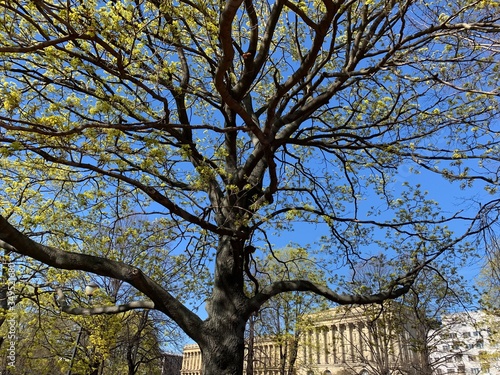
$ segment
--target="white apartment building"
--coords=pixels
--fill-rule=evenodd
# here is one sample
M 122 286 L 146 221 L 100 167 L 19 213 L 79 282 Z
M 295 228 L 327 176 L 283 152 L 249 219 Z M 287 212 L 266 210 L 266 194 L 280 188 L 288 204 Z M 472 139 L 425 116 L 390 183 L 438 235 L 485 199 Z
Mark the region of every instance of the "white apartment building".
M 459 375 L 500 375 L 500 347 L 493 339 L 492 335 L 495 329 L 500 328 L 500 320 L 481 311 L 465 312 L 448 315 L 442 318 L 442 327 L 436 331 L 431 343 L 431 361 L 436 375 L 454 374 Z

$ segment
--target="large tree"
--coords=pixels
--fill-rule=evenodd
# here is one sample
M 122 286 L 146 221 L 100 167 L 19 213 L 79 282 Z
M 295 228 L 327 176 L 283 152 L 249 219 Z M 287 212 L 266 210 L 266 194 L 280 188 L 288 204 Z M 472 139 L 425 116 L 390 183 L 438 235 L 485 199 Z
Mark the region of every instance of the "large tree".
M 245 321 L 272 297 L 284 292 L 301 291 L 313 292 L 339 304 L 365 304 L 395 298 L 408 291 L 420 271 L 443 255 L 451 257 L 468 249 L 464 238 L 482 229 L 475 218 L 495 209 L 495 202 L 482 201 L 481 212 L 469 203 L 442 211 L 417 186 L 393 184 L 402 167 L 424 173 L 424 177 L 443 176 L 442 184 L 462 183 L 464 189 L 478 186 L 494 193 L 498 179 L 498 136 L 493 123 L 498 120 L 498 2 L 493 0 L 457 0 L 432 2 L 411 0 L 278 0 L 274 2 L 246 0 L 208 1 L 115 0 L 110 2 L 69 0 L 1 0 L 0 44 L 1 100 L 0 118 L 1 190 L 0 243 L 3 248 L 33 258 L 52 267 L 90 272 L 128 283 L 148 298 L 115 307 L 87 309 L 63 305 L 63 310 L 74 313 L 103 313 L 143 307 L 159 310 L 177 323 L 202 349 L 205 375 L 241 374 L 243 370 Z M 398 274 L 391 274 L 374 293 L 335 293 L 333 278 L 324 286 L 309 280 L 285 280 L 259 285 L 251 258 L 271 253 L 278 233 L 296 241 L 313 241 L 297 231 L 313 229 L 315 223 L 323 236 L 311 255 L 332 276 L 374 252 L 386 251 L 390 258 L 399 258 Z M 172 272 L 179 282 L 143 271 L 143 261 L 158 262 L 157 256 L 118 261 L 113 249 L 93 249 L 81 218 L 109 226 L 124 219 L 116 208 L 116 199 L 150 221 L 168 220 L 177 235 L 168 247 L 178 251 Z M 197 314 L 191 296 L 201 303 L 206 298 L 207 316 Z M 461 233 L 453 235 L 448 226 L 462 219 Z

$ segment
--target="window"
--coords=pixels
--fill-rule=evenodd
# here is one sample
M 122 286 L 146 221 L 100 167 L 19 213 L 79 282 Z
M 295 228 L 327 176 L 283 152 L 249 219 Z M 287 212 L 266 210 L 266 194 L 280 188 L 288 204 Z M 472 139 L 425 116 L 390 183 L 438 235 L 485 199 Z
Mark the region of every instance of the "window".
M 469 332 L 463 332 L 462 336 L 465 338 L 469 338 L 471 335 L 471 333 Z
M 484 343 L 481 339 L 479 342 L 478 340 L 475 346 L 475 347 L 480 349 L 484 348 Z

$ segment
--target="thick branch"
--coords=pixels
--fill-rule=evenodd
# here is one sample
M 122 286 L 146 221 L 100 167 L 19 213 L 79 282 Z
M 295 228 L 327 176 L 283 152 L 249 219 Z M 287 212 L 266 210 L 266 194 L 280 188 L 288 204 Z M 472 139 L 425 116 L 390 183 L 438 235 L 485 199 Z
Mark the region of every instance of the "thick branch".
M 1 240 L 0 241 L 0 249 L 2 249 L 13 252 L 17 252 L 15 248 L 9 244 Z
M 307 292 L 312 292 L 340 305 L 357 304 L 361 305 L 366 304 L 378 303 L 390 299 L 395 299 L 403 295 L 409 291 L 415 280 L 418 273 L 409 273 L 408 276 L 396 280 L 384 291 L 369 295 L 341 294 L 336 293 L 326 286 L 316 284 L 308 280 L 290 280 L 278 281 L 271 284 L 264 288 L 250 300 L 249 307 L 251 310 L 249 313 L 256 311 L 266 302 L 274 296 L 286 292 L 296 291 Z
M 68 314 L 75 315 L 88 315 L 111 314 L 115 314 L 124 312 L 135 309 L 155 309 L 155 304 L 151 301 L 133 301 L 129 303 L 125 304 L 110 306 L 99 306 L 90 308 L 74 307 L 70 307 L 68 303 L 64 294 L 61 289 L 57 289 L 57 301 L 62 311 Z
M 199 333 L 202 322 L 200 318 L 188 309 L 157 283 L 142 273 L 140 269 L 127 264 L 100 257 L 66 251 L 40 244 L 34 241 L 14 228 L 4 217 L 0 215 L 0 240 L 13 247 L 15 252 L 35 259 L 47 265 L 61 269 L 86 271 L 99 275 L 113 278 L 127 282 L 150 298 L 154 304 L 154 308 L 163 312 L 177 323 L 185 332 L 191 336 Z

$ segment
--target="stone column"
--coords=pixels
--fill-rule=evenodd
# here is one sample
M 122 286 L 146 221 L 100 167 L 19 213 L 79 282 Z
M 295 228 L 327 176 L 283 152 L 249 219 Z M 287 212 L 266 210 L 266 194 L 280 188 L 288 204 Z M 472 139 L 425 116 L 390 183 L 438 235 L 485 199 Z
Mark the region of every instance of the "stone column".
M 325 364 L 329 364 L 329 351 L 328 344 L 329 328 L 325 326 L 322 330 L 323 332 L 323 342 L 324 358 L 324 362 Z
M 357 324 L 356 325 L 356 334 L 358 338 L 358 347 L 356 351 L 357 353 L 357 358 L 359 362 L 362 362 L 364 357 L 363 352 L 365 346 L 363 342 L 363 323 L 359 323 Z
M 306 340 L 306 361 L 305 359 L 306 364 L 310 364 L 309 365 L 313 363 L 312 352 L 312 331 L 310 330 L 308 330 L 306 334 L 307 339 Z
M 321 363 L 321 351 L 320 332 L 320 327 L 315 327 L 314 332 L 315 330 L 315 340 L 314 349 L 316 356 L 316 363 L 319 364 Z
M 346 339 L 345 334 L 346 328 L 345 324 L 341 324 L 343 325 L 340 325 L 340 337 L 341 345 L 340 343 L 341 349 L 341 362 L 344 363 L 346 362 Z
M 354 342 L 355 344 L 354 331 L 354 325 L 353 323 L 349 323 L 348 325 L 349 333 L 349 347 L 350 361 L 354 362 L 355 360 L 355 349 Z
M 331 328 L 331 333 L 332 341 L 331 339 L 332 345 L 332 363 L 338 363 L 338 349 L 337 345 L 338 345 L 337 335 L 338 329 L 336 325 L 332 325 Z
M 365 323 L 361 323 L 360 326 L 360 338 L 362 347 L 361 354 L 361 360 L 364 362 L 368 361 L 369 357 L 370 347 L 369 334 L 368 329 Z

